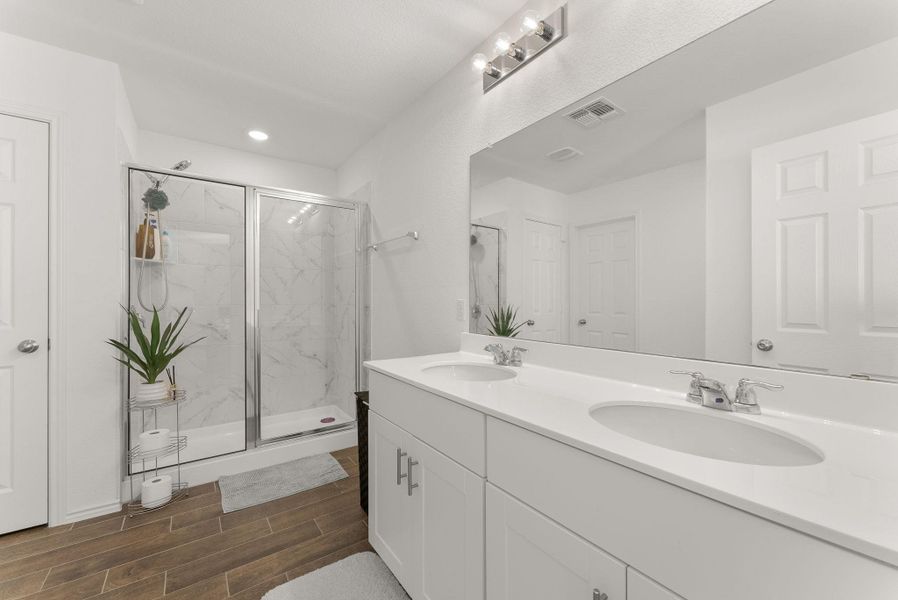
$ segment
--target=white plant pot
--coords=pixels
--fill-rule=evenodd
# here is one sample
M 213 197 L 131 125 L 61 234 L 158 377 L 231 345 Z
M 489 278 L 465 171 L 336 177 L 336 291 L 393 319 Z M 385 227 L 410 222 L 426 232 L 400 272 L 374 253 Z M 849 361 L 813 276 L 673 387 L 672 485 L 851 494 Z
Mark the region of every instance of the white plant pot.
M 148 383 L 140 383 L 137 385 L 136 398 L 139 401 L 153 401 L 164 400 L 168 398 L 170 391 L 170 383 L 162 381 L 164 382 Z

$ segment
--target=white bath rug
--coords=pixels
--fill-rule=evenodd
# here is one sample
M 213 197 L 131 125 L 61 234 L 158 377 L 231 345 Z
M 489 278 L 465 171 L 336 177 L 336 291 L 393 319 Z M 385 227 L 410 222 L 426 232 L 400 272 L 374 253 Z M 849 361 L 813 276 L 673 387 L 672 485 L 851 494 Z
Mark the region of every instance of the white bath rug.
M 301 492 L 349 477 L 335 458 L 329 454 L 321 454 L 221 478 L 217 481 L 221 492 L 222 509 L 224 514 Z
M 262 600 L 409 600 L 409 597 L 399 583 L 380 558 L 374 552 L 362 552 L 336 562 L 279 586 L 266 593 Z

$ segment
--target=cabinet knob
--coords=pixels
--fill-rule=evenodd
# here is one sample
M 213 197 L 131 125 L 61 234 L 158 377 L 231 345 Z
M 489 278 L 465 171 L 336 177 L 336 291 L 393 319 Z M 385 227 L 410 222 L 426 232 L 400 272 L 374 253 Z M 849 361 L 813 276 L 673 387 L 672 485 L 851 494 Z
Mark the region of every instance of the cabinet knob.
M 597 588 L 593 590 L 593 600 L 608 600 L 608 598 L 607 594 L 603 593 Z

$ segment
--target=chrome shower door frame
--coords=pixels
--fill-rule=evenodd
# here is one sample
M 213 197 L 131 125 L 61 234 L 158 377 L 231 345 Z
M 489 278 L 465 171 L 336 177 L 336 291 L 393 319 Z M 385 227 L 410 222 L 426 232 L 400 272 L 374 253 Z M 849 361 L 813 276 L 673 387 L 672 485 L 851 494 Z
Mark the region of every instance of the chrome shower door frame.
M 264 439 L 261 433 L 261 349 L 261 254 L 260 247 L 262 198 L 292 201 L 350 210 L 355 214 L 356 249 L 355 254 L 355 357 L 356 367 L 354 375 L 357 391 L 362 377 L 362 350 L 360 346 L 364 329 L 364 310 L 363 293 L 367 288 L 366 248 L 367 242 L 367 205 L 358 202 L 310 193 L 275 188 L 247 186 L 246 199 L 246 290 L 247 348 L 246 357 L 247 389 L 246 439 L 248 449 L 286 440 L 335 432 L 355 428 L 356 422 L 328 426 Z

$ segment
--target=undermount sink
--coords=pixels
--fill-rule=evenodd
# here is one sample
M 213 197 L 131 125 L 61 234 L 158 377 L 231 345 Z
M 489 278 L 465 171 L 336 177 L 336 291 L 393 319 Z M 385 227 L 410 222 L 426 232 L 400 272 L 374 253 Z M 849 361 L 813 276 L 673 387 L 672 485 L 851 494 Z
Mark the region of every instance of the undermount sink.
M 466 381 L 488 382 L 505 380 L 515 378 L 516 372 L 510 368 L 494 365 L 478 363 L 468 363 L 460 362 L 458 363 L 445 363 L 427 366 L 422 369 L 424 373 L 441 375 L 451 379 Z
M 681 408 L 659 405 L 634 403 L 601 404 L 590 411 L 590 416 L 599 423 L 617 432 L 640 441 L 672 450 L 714 459 L 765 466 L 804 466 L 816 464 L 823 460 L 823 455 L 806 444 L 791 437 L 727 414 L 707 414 L 699 411 L 713 412 L 713 409 L 691 408 Z

